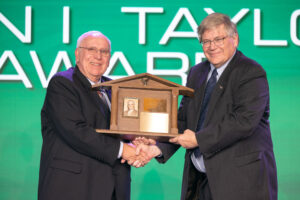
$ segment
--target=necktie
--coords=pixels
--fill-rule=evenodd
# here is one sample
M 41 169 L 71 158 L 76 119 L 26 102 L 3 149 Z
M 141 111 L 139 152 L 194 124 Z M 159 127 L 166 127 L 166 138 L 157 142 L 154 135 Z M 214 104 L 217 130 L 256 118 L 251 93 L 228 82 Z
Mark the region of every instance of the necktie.
M 214 69 L 210 78 L 208 81 L 206 86 L 202 104 L 201 107 L 199 120 L 197 125 L 196 132 L 200 130 L 202 128 L 205 117 L 208 107 L 209 106 L 207 106 L 212 92 L 217 81 L 217 76 L 218 74 L 216 69 Z M 193 163 L 198 170 L 203 171 L 203 169 L 202 166 L 204 166 L 203 160 L 203 156 L 202 158 L 201 155 L 199 148 L 196 148 L 193 153 L 191 157 L 191 159 Z M 202 168 L 202 169 L 198 169 L 201 168 Z M 205 168 L 204 169 L 205 171 Z
M 198 122 L 196 131 L 198 131 L 202 128 L 205 117 L 208 107 L 209 106 L 207 106 L 212 92 L 217 81 L 217 74 L 218 74 L 216 69 L 214 69 L 210 78 L 207 83 L 205 90 L 203 101 L 201 107 L 200 113 L 200 117 Z
M 101 89 L 97 91 L 97 92 L 99 96 L 103 102 L 109 109 L 110 111 L 111 107 L 110 102 L 108 97 L 104 89 Z

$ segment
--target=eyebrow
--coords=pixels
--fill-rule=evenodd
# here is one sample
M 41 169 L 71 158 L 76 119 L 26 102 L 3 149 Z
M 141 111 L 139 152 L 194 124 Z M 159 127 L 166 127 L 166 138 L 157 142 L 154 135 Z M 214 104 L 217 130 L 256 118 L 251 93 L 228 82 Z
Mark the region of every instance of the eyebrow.
M 225 36 L 216 36 L 218 37 L 214 37 L 212 40 L 223 37 L 227 37 Z M 209 39 L 201 39 L 204 40 L 211 40 Z

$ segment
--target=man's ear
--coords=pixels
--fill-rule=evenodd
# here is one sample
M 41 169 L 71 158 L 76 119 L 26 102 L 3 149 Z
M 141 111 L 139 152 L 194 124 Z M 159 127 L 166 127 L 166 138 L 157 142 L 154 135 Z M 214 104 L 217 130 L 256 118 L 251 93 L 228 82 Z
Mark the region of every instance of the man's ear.
M 234 45 L 237 49 L 239 42 L 239 36 L 236 32 L 233 37 Z
M 76 65 L 79 59 L 79 51 L 77 47 L 75 50 L 75 59 Z

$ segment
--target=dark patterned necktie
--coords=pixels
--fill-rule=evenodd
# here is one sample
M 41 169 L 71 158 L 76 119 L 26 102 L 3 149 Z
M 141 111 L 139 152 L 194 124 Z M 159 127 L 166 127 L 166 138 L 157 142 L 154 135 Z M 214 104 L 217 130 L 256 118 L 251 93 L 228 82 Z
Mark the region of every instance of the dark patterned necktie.
M 216 69 L 214 69 L 210 78 L 207 83 L 205 90 L 203 101 L 201 107 L 200 113 L 200 117 L 198 122 L 196 131 L 198 131 L 202 128 L 205 117 L 208 108 L 207 104 L 208 105 L 211 94 L 217 81 L 217 76 L 218 74 Z
M 217 76 L 218 74 L 216 69 L 214 69 L 210 78 L 208 81 L 206 86 L 202 104 L 201 107 L 199 120 L 197 125 L 196 132 L 200 130 L 201 130 L 205 117 L 208 107 L 209 100 L 212 92 L 217 81 Z M 193 162 L 195 166 L 199 166 L 201 153 L 200 152 L 199 148 L 196 148 L 194 151 L 195 159 L 192 158 L 192 162 Z M 196 161 L 198 164 L 198 165 L 195 163 Z
M 106 90 L 101 89 L 97 91 L 98 94 L 101 99 L 107 108 L 110 110 L 110 106 L 108 102 L 109 100 L 105 91 Z

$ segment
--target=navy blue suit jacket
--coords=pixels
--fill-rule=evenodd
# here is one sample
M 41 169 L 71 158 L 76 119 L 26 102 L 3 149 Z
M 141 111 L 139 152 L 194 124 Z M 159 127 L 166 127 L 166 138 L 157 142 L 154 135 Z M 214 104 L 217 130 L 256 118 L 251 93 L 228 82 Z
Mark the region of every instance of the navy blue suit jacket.
M 120 145 L 120 140 L 103 134 L 96 133 L 94 129 L 108 129 L 110 121 L 110 113 L 105 111 L 104 106 L 96 91 L 92 90 L 89 82 L 76 66 L 64 72 L 60 72 L 53 77 L 49 84 L 44 104 L 41 113 L 43 143 L 42 148 L 40 168 L 38 196 L 40 200 L 65 200 L 69 199 L 76 200 L 81 200 L 85 199 L 94 200 L 110 200 L 115 199 L 126 200 L 130 200 L 130 166 L 126 164 L 121 164 L 118 156 Z M 108 78 L 102 76 L 102 81 L 108 81 Z
M 199 148 L 204 157 L 204 162 L 209 185 L 214 200 L 254 200 L 277 199 L 277 181 L 276 168 L 272 142 L 269 124 L 269 90 L 265 71 L 259 64 L 243 55 L 240 51 L 236 51 L 236 53 L 220 77 L 211 95 L 203 127 L 196 135 Z M 195 90 L 195 95 L 193 98 L 189 97 L 183 97 L 178 114 L 178 124 L 180 132 L 189 129 L 195 131 L 199 117 L 201 104 L 203 97 L 207 78 L 210 68 L 210 64 L 207 60 L 193 67 L 192 67 L 188 75 L 187 86 Z M 186 150 L 181 199 L 194 199 L 197 194 L 197 187 L 202 181 L 192 163 L 190 158 L 192 150 Z M 179 147 L 175 145 L 162 143 L 158 145 L 162 151 L 163 157 L 157 159 L 161 162 L 166 162 L 175 152 Z

